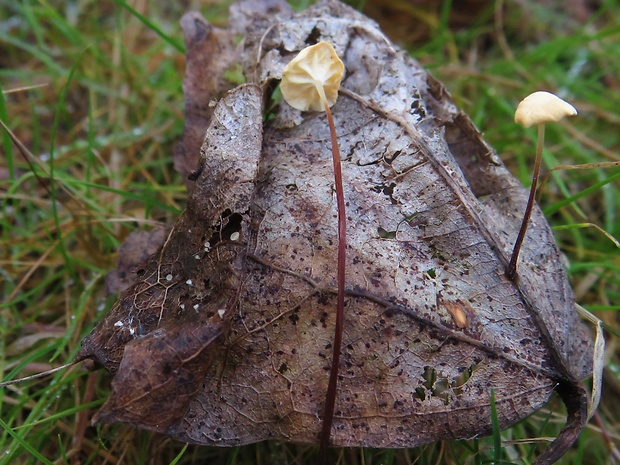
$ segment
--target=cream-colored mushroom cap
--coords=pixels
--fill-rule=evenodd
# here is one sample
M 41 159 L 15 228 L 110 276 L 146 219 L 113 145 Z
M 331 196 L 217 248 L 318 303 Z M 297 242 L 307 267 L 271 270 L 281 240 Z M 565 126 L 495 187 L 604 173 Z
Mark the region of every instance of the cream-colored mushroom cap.
M 572 105 L 549 92 L 543 91 L 538 91 L 529 95 L 520 102 L 516 110 L 514 119 L 517 124 L 521 124 L 525 127 L 552 122 L 556 122 L 567 116 L 572 116 L 577 114 L 577 110 Z
M 337 100 L 340 83 L 344 73 L 344 65 L 337 55 L 332 45 L 326 42 L 322 41 L 304 49 L 284 68 L 281 85 L 282 96 L 290 106 L 302 111 L 324 111 L 323 95 L 330 108 Z

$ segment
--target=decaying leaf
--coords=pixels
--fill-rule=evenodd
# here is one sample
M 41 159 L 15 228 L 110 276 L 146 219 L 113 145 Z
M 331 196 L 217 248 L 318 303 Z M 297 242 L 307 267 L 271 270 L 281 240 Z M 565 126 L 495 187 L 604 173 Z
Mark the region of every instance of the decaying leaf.
M 108 273 L 106 277 L 106 289 L 111 294 L 122 292 L 140 279 L 135 272 L 144 261 L 158 250 L 169 231 L 164 227 L 157 227 L 149 231 L 140 230 L 132 233 L 125 239 L 119 248 L 118 253 L 118 263 L 116 268 Z
M 506 279 L 505 271 L 527 193 L 507 171 L 467 117 L 455 107 L 445 89 L 404 52 L 391 44 L 372 21 L 336 1 L 326 1 L 296 15 L 272 1 L 262 12 L 249 1 L 232 7 L 232 32 L 244 37 L 238 57 L 250 82 L 231 91 L 216 106 L 201 151 L 201 165 L 187 207 L 157 253 L 141 267 L 141 281 L 126 290 L 105 318 L 84 341 L 78 359 L 91 359 L 114 374 L 112 395 L 95 419 L 120 422 L 164 432 L 184 442 L 229 446 L 271 439 L 313 443 L 318 440 L 334 335 L 337 228 L 328 129 L 322 113 L 301 113 L 270 97 L 284 67 L 301 48 L 322 40 L 331 43 L 347 67 L 340 97 L 332 109 L 342 150 L 348 228 L 346 321 L 332 439 L 337 446 L 409 447 L 445 438 L 466 438 L 491 432 L 490 398 L 494 391 L 500 426 L 507 427 L 541 407 L 557 387 L 569 409 L 568 427 L 539 460 L 544 464 L 556 460 L 577 436 L 585 418 L 585 395 L 577 383 L 591 373 L 591 338 L 574 313 L 574 299 L 551 231 L 539 209 L 534 213 L 516 283 Z M 189 44 L 202 26 L 186 29 Z M 188 96 L 199 96 L 185 84 Z
M 236 57 L 233 32 L 215 27 L 205 22 L 198 13 L 188 13 L 182 18 L 181 23 L 186 33 L 187 60 L 185 81 L 183 89 L 185 94 L 185 116 L 186 120 L 185 131 L 181 140 L 175 148 L 174 159 L 174 168 L 186 178 L 186 183 L 190 188 L 194 183 L 188 177 L 198 165 L 201 145 L 213 111 L 211 103 L 222 97 L 232 87 L 232 83 L 226 78 L 226 71 L 234 65 Z

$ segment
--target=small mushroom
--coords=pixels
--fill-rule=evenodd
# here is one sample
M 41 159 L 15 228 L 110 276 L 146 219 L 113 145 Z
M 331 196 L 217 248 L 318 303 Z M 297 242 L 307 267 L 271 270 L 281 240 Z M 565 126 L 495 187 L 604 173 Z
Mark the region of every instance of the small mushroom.
M 552 122 L 556 122 L 568 116 L 573 116 L 577 114 L 577 110 L 572 105 L 549 92 L 543 91 L 538 91 L 529 95 L 520 102 L 515 112 L 514 122 L 527 128 L 533 126 Z
M 326 453 L 330 438 L 333 420 L 338 379 L 338 374 L 344 324 L 345 284 L 346 244 L 346 215 L 340 153 L 332 114 L 330 108 L 336 102 L 340 85 L 344 72 L 344 65 L 337 55 L 332 45 L 322 41 L 304 49 L 284 68 L 280 87 L 284 100 L 293 107 L 302 111 L 325 111 L 330 129 L 338 220 L 337 285 L 338 290 L 333 354 L 323 416 L 323 422 L 320 440 L 319 463 L 326 463 Z
M 577 115 L 577 111 L 572 105 L 549 92 L 543 91 L 538 91 L 529 95 L 520 102 L 515 112 L 514 121 L 527 128 L 537 124 L 538 137 L 535 161 L 529 197 L 525 212 L 506 273 L 507 277 L 514 281 L 517 274 L 517 263 L 519 254 L 527 229 L 532 210 L 536 192 L 542 158 L 545 124 L 558 121 L 567 116 Z
M 337 55 L 332 45 L 326 42 L 322 41 L 315 45 L 305 48 L 284 68 L 281 86 L 282 94 L 286 102 L 294 108 L 303 111 L 324 111 L 335 104 L 344 72 L 344 65 Z

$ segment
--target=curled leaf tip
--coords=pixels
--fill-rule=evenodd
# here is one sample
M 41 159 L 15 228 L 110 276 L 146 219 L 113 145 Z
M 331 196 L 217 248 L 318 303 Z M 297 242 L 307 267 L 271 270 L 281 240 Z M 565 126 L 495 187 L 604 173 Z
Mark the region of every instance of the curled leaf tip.
M 337 55 L 332 45 L 326 42 L 322 41 L 304 49 L 284 68 L 281 85 L 282 95 L 286 102 L 294 108 L 303 111 L 325 111 L 325 105 L 330 107 L 334 105 L 337 99 L 341 81 L 344 74 L 344 64 Z
M 572 116 L 577 114 L 577 110 L 569 103 L 563 100 L 552 93 L 544 91 L 538 91 L 529 95 L 520 102 L 515 112 L 515 123 L 528 127 L 535 125 L 556 122 L 567 116 Z

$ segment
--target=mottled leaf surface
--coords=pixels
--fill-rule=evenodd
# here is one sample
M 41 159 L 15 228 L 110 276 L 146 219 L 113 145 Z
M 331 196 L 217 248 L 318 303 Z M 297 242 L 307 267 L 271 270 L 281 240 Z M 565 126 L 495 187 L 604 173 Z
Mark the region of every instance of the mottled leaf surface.
M 238 87 L 217 104 L 201 152 L 201 167 L 185 211 L 160 249 L 144 264 L 142 280 L 124 292 L 108 316 L 85 341 L 79 358 L 92 358 L 114 374 L 113 394 L 98 416 L 99 420 L 124 422 L 167 433 L 185 442 L 230 446 L 271 439 L 313 443 L 318 440 L 332 354 L 335 314 L 337 222 L 328 126 L 324 113 L 300 113 L 271 95 L 284 67 L 301 48 L 321 40 L 331 42 L 347 67 L 342 89 L 333 111 L 342 155 L 348 228 L 346 320 L 332 441 L 339 446 L 409 447 L 444 438 L 465 438 L 490 433 L 490 398 L 494 391 L 500 425 L 505 428 L 541 407 L 559 384 L 572 415 L 567 430 L 544 460 L 554 461 L 583 424 L 583 395 L 576 383 L 591 373 L 591 338 L 574 313 L 574 299 L 550 227 L 538 209 L 534 214 L 519 266 L 519 281 L 511 282 L 504 274 L 526 200 L 526 191 L 508 172 L 468 118 L 454 106 L 447 91 L 404 52 L 391 44 L 372 21 L 338 2 L 327 1 L 296 15 L 272 1 L 270 9 L 247 1 L 232 8 L 232 33 L 245 37 L 238 55 L 248 80 L 258 84 Z M 186 29 L 188 43 L 200 27 Z

